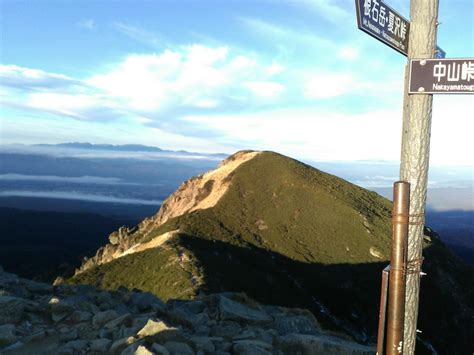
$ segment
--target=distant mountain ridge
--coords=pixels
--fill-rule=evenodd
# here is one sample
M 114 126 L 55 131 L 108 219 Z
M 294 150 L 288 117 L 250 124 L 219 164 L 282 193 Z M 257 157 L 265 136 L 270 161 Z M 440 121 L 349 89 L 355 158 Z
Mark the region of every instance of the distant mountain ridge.
M 183 150 L 173 151 L 175 150 L 166 150 L 158 147 L 135 144 L 114 145 L 112 144 L 96 144 L 85 142 L 69 142 L 71 143 L 48 144 L 35 144 L 32 146 L 43 147 L 56 147 L 76 149 L 97 150 L 117 151 L 122 152 L 126 151 L 131 152 L 150 152 L 173 153 L 177 153 L 191 155 L 195 155 L 204 154 L 207 156 L 211 156 L 223 158 L 227 156 L 227 154 L 221 153 L 207 153 L 191 152 Z
M 381 271 L 388 263 L 390 251 L 390 202 L 376 194 L 292 159 L 272 152 L 241 151 L 227 158 L 217 169 L 195 177 L 182 184 L 164 203 L 156 215 L 146 219 L 134 228 L 122 228 L 110 235 L 108 244 L 100 248 L 94 257 L 88 259 L 69 282 L 94 284 L 100 287 L 114 289 L 123 286 L 153 292 L 165 300 L 170 298 L 191 299 L 202 293 L 229 291 L 243 292 L 260 302 L 310 309 L 327 327 L 347 333 L 362 343 L 375 343 Z M 437 234 L 427 229 L 424 244 L 425 262 L 422 269 L 430 276 L 423 279 L 421 296 L 419 328 L 423 330 L 420 340 L 431 343 L 440 353 L 462 353 L 470 351 L 474 312 L 474 271 L 451 253 L 438 238 Z M 423 354 L 421 342 L 417 354 Z

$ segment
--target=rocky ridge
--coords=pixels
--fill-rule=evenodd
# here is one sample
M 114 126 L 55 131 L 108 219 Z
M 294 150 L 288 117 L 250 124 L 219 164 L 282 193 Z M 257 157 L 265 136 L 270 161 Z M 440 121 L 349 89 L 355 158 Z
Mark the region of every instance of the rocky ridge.
M 103 264 L 125 255 L 157 246 L 155 242 L 142 247 L 140 241 L 147 238 L 154 228 L 160 226 L 170 219 L 196 210 L 209 208 L 214 206 L 225 193 L 230 185 L 233 172 L 242 164 L 252 159 L 261 153 L 257 151 L 241 151 L 220 162 L 218 168 L 192 178 L 182 183 L 180 187 L 164 201 L 157 214 L 144 220 L 134 228 L 123 227 L 109 235 L 109 243 L 98 249 L 96 255 L 90 258 L 86 258 L 81 266 L 76 271 L 76 275 L 95 266 Z M 153 237 L 159 239 L 161 244 L 175 235 L 175 232 Z
M 89 285 L 51 285 L 28 280 L 6 272 L 0 266 L 0 354 L 200 354 L 358 354 L 373 354 L 374 347 L 358 345 L 346 337 L 322 330 L 317 320 L 309 311 L 257 304 L 242 293 L 226 293 L 206 295 L 191 301 L 169 300 L 166 304 L 150 293 L 122 288 L 115 291 L 105 291 Z

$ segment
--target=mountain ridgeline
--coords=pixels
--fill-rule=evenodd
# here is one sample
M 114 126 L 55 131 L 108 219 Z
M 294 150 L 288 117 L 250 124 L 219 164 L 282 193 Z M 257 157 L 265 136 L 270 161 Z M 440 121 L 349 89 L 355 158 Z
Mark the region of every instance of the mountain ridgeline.
M 122 228 L 110 235 L 108 244 L 100 248 L 96 255 L 85 261 L 72 278 L 61 282 L 93 284 L 101 288 L 116 289 L 121 286 L 152 292 L 162 299 L 193 299 L 199 295 L 226 291 L 243 292 L 262 303 L 309 309 L 327 329 L 345 333 L 360 343 L 375 343 L 378 314 L 381 270 L 390 262 L 391 202 L 381 196 L 292 159 L 272 152 L 241 151 L 226 159 L 217 169 L 188 180 L 165 201 L 157 214 L 143 221 L 133 229 Z M 434 232 L 427 228 L 424 243 L 425 262 L 422 269 L 429 275 L 422 280 L 419 327 L 423 332 L 419 337 L 418 354 L 433 347 L 440 353 L 471 353 L 472 347 L 469 335 L 473 334 L 474 300 L 474 272 L 447 249 Z

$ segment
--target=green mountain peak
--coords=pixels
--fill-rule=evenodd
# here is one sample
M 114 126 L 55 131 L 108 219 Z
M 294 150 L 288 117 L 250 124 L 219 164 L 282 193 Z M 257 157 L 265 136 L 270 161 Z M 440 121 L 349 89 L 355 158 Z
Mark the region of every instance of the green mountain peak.
M 360 342 L 374 342 L 377 323 L 381 271 L 390 261 L 391 203 L 379 195 L 280 154 L 269 152 L 241 151 L 224 160 L 217 169 L 186 181 L 163 204 L 159 212 L 131 230 L 123 228 L 109 236 L 110 243 L 100 249 L 95 256 L 87 261 L 68 282 L 75 283 L 91 283 L 104 288 L 114 289 L 123 286 L 152 292 L 165 300 L 170 298 L 191 299 L 200 294 L 226 291 L 243 292 L 260 302 L 310 309 L 327 328 L 347 333 Z M 473 313 L 472 295 L 474 276 L 472 270 L 453 256 L 433 233 L 425 242 L 425 254 L 432 258 L 425 266 L 436 275 L 421 285 L 435 294 L 419 307 L 429 312 L 449 304 L 453 310 L 463 309 L 465 313 L 444 321 L 442 329 L 457 328 Z M 449 344 L 449 337 L 438 339 L 440 329 L 432 326 L 433 314 L 420 314 L 420 324 L 430 329 L 425 336 L 442 349 Z M 452 293 L 442 288 L 447 272 L 450 276 Z M 461 339 L 457 344 L 464 350 Z M 456 335 L 466 333 L 465 328 Z

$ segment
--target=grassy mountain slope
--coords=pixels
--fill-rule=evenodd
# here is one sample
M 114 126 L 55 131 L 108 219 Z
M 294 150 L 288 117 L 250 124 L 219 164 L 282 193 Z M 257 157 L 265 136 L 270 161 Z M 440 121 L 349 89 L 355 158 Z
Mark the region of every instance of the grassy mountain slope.
M 77 274 L 70 282 L 79 283 L 94 283 L 106 288 L 133 287 L 151 291 L 163 298 L 191 298 L 200 292 L 243 291 L 262 302 L 309 308 L 327 327 L 350 334 L 360 341 L 375 341 L 378 312 L 381 270 L 387 265 L 390 252 L 390 202 L 378 195 L 276 153 L 264 152 L 244 163 L 226 177 L 232 184 L 213 208 L 195 210 L 170 219 L 162 224 L 152 224 L 131 236 L 135 242 L 146 243 L 168 231 L 180 230 L 174 237 L 159 247 L 128 255 Z M 468 321 L 473 309 L 472 292 L 474 281 L 473 272 L 450 253 L 434 235 L 424 243 L 431 260 L 426 266 L 437 276 L 423 282 L 430 293 L 422 305 L 421 323 L 431 330 L 422 335 L 439 349 L 466 349 L 468 342 L 466 329 L 460 330 L 461 325 L 469 327 Z M 205 199 L 214 184 L 208 182 L 198 193 L 199 199 Z M 436 311 L 439 307 L 453 311 L 446 317 Z M 455 343 L 448 335 L 448 331 L 459 338 Z M 443 325 L 437 328 L 432 327 L 433 321 Z M 444 338 L 438 338 L 438 332 L 445 332 Z

